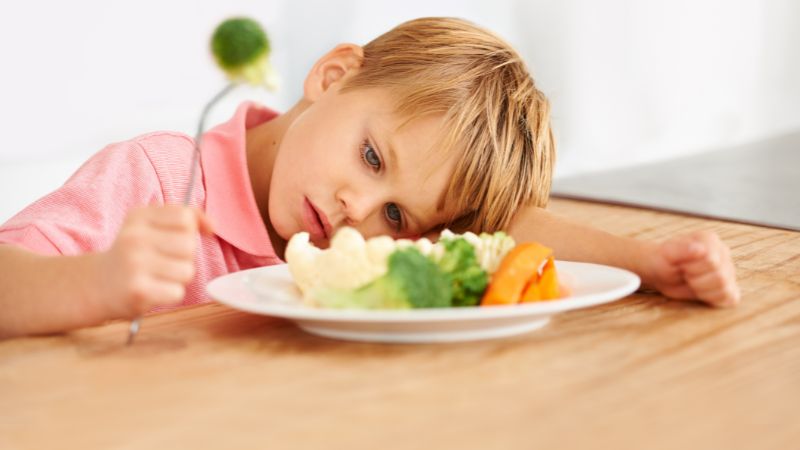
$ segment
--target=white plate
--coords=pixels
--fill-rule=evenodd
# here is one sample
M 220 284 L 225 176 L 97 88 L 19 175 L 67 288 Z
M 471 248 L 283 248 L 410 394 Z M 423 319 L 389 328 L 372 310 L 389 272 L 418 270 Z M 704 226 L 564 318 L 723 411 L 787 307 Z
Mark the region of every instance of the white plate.
M 349 340 L 396 343 L 421 343 L 463 341 L 506 337 L 541 328 L 549 322 L 551 316 L 561 312 L 607 303 L 627 296 L 638 288 L 640 281 L 636 275 L 625 270 L 603 265 L 562 261 L 555 261 L 559 275 L 568 279 L 573 292 L 570 297 L 558 300 L 506 306 L 417 309 L 413 310 L 348 310 L 315 308 L 302 303 L 300 290 L 294 285 L 286 264 L 246 270 L 218 277 L 209 283 L 207 290 L 211 297 L 234 308 L 254 313 L 289 319 L 308 332 L 326 337 Z

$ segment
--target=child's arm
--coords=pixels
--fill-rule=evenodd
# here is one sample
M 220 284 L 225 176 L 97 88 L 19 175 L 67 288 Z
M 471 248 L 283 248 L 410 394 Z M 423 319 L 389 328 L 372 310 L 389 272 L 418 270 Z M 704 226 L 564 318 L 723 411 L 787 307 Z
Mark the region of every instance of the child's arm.
M 0 245 L 0 337 L 39 333 L 51 333 L 100 323 L 108 319 L 137 317 L 155 306 L 179 303 L 183 299 L 185 286 L 194 275 L 194 255 L 197 244 L 196 237 L 198 230 L 209 232 L 211 228 L 201 212 L 180 206 L 141 208 L 133 211 L 127 216 L 113 245 L 108 251 L 75 256 L 43 256 L 9 245 Z
M 715 306 L 730 306 L 739 302 L 740 294 L 729 249 L 715 233 L 701 232 L 677 236 L 659 243 L 612 235 L 603 231 L 571 222 L 541 208 L 530 207 L 523 209 L 516 215 L 509 228 L 509 233 L 518 241 L 538 241 L 553 248 L 558 259 L 592 262 L 620 267 L 633 271 L 642 278 L 643 286 L 657 289 L 668 297 L 680 299 L 698 299 Z

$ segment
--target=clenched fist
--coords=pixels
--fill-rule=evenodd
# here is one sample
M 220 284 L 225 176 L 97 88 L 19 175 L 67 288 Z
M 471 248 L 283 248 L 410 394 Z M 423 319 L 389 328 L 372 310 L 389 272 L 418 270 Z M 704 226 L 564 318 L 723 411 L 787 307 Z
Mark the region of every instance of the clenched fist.
M 650 254 L 648 264 L 651 285 L 669 297 L 679 299 L 697 299 L 714 306 L 733 306 L 740 302 L 740 291 L 737 284 L 735 270 L 729 249 L 714 232 L 703 231 L 675 237 L 658 244 Z
M 198 232 L 211 233 L 211 225 L 201 211 L 187 207 L 174 205 L 144 207 L 133 210 L 127 216 L 111 248 L 106 252 L 99 254 L 97 259 L 103 306 L 107 308 L 107 316 L 113 318 L 136 317 L 156 306 L 179 304 L 184 297 L 186 286 L 195 274 L 194 257 L 199 243 Z

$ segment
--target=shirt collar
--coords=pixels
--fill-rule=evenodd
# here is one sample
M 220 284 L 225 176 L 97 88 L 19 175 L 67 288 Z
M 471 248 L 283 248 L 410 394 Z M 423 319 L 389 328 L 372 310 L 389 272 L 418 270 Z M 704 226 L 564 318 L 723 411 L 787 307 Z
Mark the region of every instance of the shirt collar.
M 275 256 L 266 227 L 261 216 L 254 196 L 247 166 L 246 145 L 246 133 L 248 129 L 268 121 L 278 116 L 277 112 L 251 102 L 245 102 L 238 107 L 234 115 L 230 120 L 215 127 L 204 134 L 202 139 L 201 162 L 203 170 L 206 195 L 206 213 L 214 225 L 215 234 L 239 249 L 256 256 Z

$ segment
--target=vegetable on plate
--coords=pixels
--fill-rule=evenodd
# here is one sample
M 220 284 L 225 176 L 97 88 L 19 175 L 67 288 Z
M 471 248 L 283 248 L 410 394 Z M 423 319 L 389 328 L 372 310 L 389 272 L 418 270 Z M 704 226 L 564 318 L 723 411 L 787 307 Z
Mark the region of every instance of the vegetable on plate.
M 489 306 L 555 299 L 559 297 L 558 281 L 551 250 L 536 243 L 515 244 L 514 240 L 504 232 L 474 234 L 470 232 L 457 235 L 445 229 L 435 243 L 425 238 L 414 241 L 381 236 L 365 240 L 357 230 L 345 226 L 335 234 L 328 249 L 319 249 L 310 242 L 308 233 L 302 232 L 293 236 L 287 245 L 286 256 L 290 272 L 306 303 L 323 308 L 352 309 L 403 309 Z

